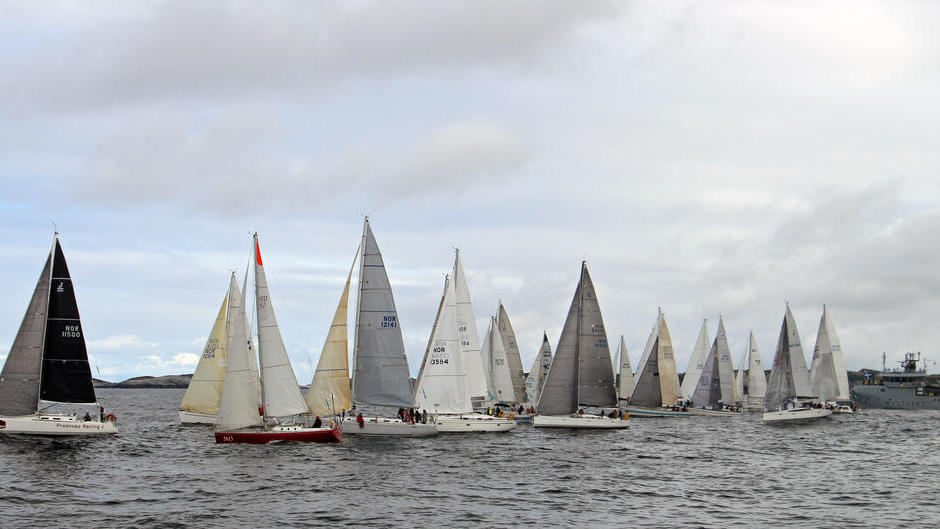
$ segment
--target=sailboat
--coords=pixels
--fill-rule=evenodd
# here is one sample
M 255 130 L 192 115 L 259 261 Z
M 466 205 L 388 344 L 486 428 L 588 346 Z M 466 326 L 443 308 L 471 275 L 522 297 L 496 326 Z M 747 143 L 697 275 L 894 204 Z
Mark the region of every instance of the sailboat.
M 680 388 L 671 339 L 662 310 L 660 309 L 654 326 L 641 359 L 636 377 L 636 384 L 627 409 L 633 417 L 666 417 L 689 416 L 690 412 L 681 405 Z
M 56 232 L 53 246 L 38 280 L 31 300 L 0 375 L 0 433 L 7 434 L 50 436 L 74 436 L 116 434 L 117 429 L 113 415 L 105 416 L 96 399 L 74 287 L 58 237 Z M 44 410 L 58 403 L 98 407 L 93 417 L 87 412 L 82 419 L 77 414 L 49 413 Z
M 708 336 L 707 321 L 703 319 L 702 325 L 694 348 L 691 355 L 686 371 L 681 383 L 680 389 L 680 393 L 683 399 L 690 399 L 697 385 L 710 351 L 709 347 L 710 341 Z
M 347 327 L 349 294 L 352 276 L 359 254 L 358 247 L 324 344 L 313 379 L 306 397 L 306 401 L 311 413 L 319 415 L 334 415 L 349 410 L 351 405 L 351 396 L 348 355 L 348 334 Z
M 827 306 L 824 305 L 816 341 L 810 373 L 810 382 L 820 400 L 837 413 L 853 413 L 855 409 L 850 398 L 847 372 L 839 338 Z
M 484 337 L 482 347 L 482 353 L 486 378 L 488 385 L 487 393 L 490 402 L 495 406 L 514 408 L 515 401 L 513 382 L 506 350 L 498 328 L 497 318 L 493 316 Z
M 417 381 L 415 397 L 418 407 L 432 411 L 438 432 L 499 432 L 514 429 L 517 425 L 509 419 L 474 413 L 468 383 L 467 363 L 475 361 L 475 356 L 469 356 L 463 349 L 457 326 L 457 306 L 455 285 L 451 277 L 446 275 L 444 289 Z M 491 341 L 494 337 L 492 331 L 488 337 Z M 496 336 L 497 342 L 501 345 L 502 341 Z
M 552 363 L 552 353 L 550 343 L 547 337 L 547 334 L 543 332 L 543 339 L 542 344 L 533 362 L 533 365 L 525 381 L 526 391 L 526 413 L 534 413 L 536 405 L 546 378 Z
M 635 386 L 635 379 L 630 362 L 624 335 L 621 335 L 618 353 L 619 376 L 618 381 L 618 402 L 623 403 L 628 402 Z
M 763 404 L 763 422 L 774 423 L 812 420 L 831 415 L 831 410 L 813 406 L 816 400 L 816 395 L 810 383 L 804 355 L 798 330 L 790 308 L 787 304 L 771 372 Z
M 485 365 L 470 294 L 469 287 L 463 268 L 459 249 L 457 247 L 454 267 L 451 278 L 453 282 L 456 295 L 457 325 L 463 353 L 467 360 L 467 382 L 475 409 L 483 409 L 494 402 L 488 393 L 489 385 L 485 371 Z
M 604 415 L 605 408 L 616 408 L 617 402 L 614 378 L 606 332 L 595 290 L 585 262 L 582 262 L 580 276 L 553 360 L 536 408 L 537 412 L 532 424 L 537 427 L 589 428 L 628 428 L 628 418 L 612 418 Z M 600 408 L 599 415 L 584 414 L 584 406 Z
M 738 374 L 738 378 L 736 386 L 740 400 L 743 402 L 745 410 L 762 410 L 764 397 L 766 392 L 767 382 L 758 345 L 751 330 L 748 335 Z
M 229 287 L 186 392 L 181 402 L 178 413 L 180 424 L 216 424 L 226 370 L 227 345 L 226 330 L 230 320 L 236 315 L 229 310 L 230 301 L 235 307 L 241 296 L 234 273 L 232 273 Z
M 743 412 L 743 408 L 736 406 L 734 387 L 734 373 L 723 320 L 720 316 L 717 333 L 699 377 L 698 382 L 691 396 L 692 406 L 690 410 L 694 415 L 728 416 L 734 413 Z
M 241 301 L 234 307 L 229 302 L 229 309 L 236 317 L 228 320 L 226 336 L 229 347 L 225 378 L 215 434 L 216 443 L 241 443 L 260 444 L 277 441 L 320 442 L 339 442 L 341 438 L 339 426 L 331 421 L 329 426 L 309 426 L 297 422 L 296 417 L 308 414 L 309 410 L 298 385 L 280 333 L 267 283 L 258 234 L 254 233 L 251 259 L 254 271 L 254 298 L 258 339 L 257 348 L 260 379 L 255 377 L 244 305 Z M 262 402 L 258 408 L 258 394 Z M 260 393 L 257 386 L 260 380 Z
M 364 223 L 361 247 L 351 395 L 354 409 L 359 410 L 358 416 L 348 415 L 342 423 L 342 432 L 348 434 L 410 436 L 428 436 L 438 434 L 434 424 L 383 417 L 374 412 L 372 416 L 366 416 L 361 411 L 361 406 L 401 408 L 415 408 L 415 403 L 399 320 L 383 258 L 376 241 L 367 216 Z

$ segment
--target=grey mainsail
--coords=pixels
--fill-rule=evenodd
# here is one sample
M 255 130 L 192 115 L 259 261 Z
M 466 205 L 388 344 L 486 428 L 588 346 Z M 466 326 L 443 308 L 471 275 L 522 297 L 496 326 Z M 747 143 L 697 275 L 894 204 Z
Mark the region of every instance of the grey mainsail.
M 691 396 L 693 406 L 698 407 L 717 407 L 722 399 L 719 371 L 718 353 L 716 345 L 714 342 L 712 347 L 707 355 L 695 388 Z
M 38 410 L 40 378 L 43 342 L 45 331 L 50 285 L 52 254 L 46 261 L 23 319 L 6 360 L 0 378 L 0 414 L 12 416 L 32 414 Z
M 517 344 L 513 328 L 504 305 L 499 300 L 497 319 L 497 323 L 500 335 L 502 339 L 510 372 L 514 394 L 514 402 L 519 403 L 524 402 L 526 397 L 526 389 L 524 373 L 519 348 Z
M 542 415 L 566 415 L 576 412 L 580 405 L 608 407 L 616 404 L 613 373 L 606 334 L 594 288 L 587 270 L 586 263 L 582 262 L 581 276 L 568 313 L 554 358 L 537 405 L 537 412 Z
M 618 400 L 628 400 L 635 386 L 635 380 L 630 362 L 624 337 L 621 334 L 619 348 L 619 373 Z
M 648 348 L 644 355 L 645 362 L 639 368 L 636 386 L 630 400 L 630 405 L 646 407 L 672 406 L 680 398 L 678 376 L 671 339 L 662 311 L 660 308 Z
M 810 383 L 803 352 L 797 327 L 789 306 L 787 305 L 778 342 L 763 404 L 765 411 L 777 411 L 787 400 L 797 397 L 810 397 L 814 396 Z
M 526 402 L 533 406 L 537 403 L 546 378 L 552 363 L 552 353 L 547 334 L 543 333 L 543 340 L 542 345 L 533 362 L 533 366 L 526 380 Z
M 410 380 L 410 375 L 395 303 L 382 256 L 372 231 L 368 218 L 364 222 L 355 340 L 352 385 L 352 398 L 355 403 L 399 407 L 414 407 L 415 403 Z

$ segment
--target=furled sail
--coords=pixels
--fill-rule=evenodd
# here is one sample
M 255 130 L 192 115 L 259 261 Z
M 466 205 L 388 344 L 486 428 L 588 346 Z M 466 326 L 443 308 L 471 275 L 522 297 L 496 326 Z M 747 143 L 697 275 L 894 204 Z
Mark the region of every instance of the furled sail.
M 44 343 L 40 391 L 40 400 L 65 403 L 95 404 L 96 400 L 83 332 L 72 282 L 64 255 L 57 237 L 54 247 Z
M 35 413 L 38 408 L 40 377 L 42 362 L 42 351 L 50 289 L 52 253 L 50 252 L 38 280 L 32 297 L 4 365 L 0 378 L 0 415 L 16 416 Z
M 261 371 L 262 399 L 265 417 L 279 417 L 303 414 L 308 412 L 308 408 L 301 392 L 287 354 L 274 312 L 273 304 L 268 287 L 257 234 L 254 234 L 254 258 L 256 311 L 258 332 L 258 352 Z
M 543 333 L 543 342 L 533 362 L 533 365 L 526 379 L 526 402 L 533 406 L 537 403 L 546 377 L 551 367 L 552 361 L 552 354 L 551 347 L 546 334 Z
M 621 334 L 619 348 L 619 377 L 618 400 L 627 400 L 631 395 L 635 386 L 635 380 L 630 361 L 624 337 Z
M 181 410 L 195 413 L 210 414 L 217 414 L 221 398 L 226 373 L 228 308 L 230 303 L 236 306 L 240 295 L 234 272 L 230 279 L 230 284 L 193 375 L 180 406 Z
M 488 390 L 488 381 L 486 377 L 483 357 L 468 285 L 463 268 L 458 248 L 455 257 L 454 269 L 452 274 L 456 295 L 458 333 L 460 337 L 470 392 L 472 397 L 486 397 Z
M 681 384 L 681 394 L 683 398 L 689 398 L 697 387 L 698 379 L 701 374 L 710 351 L 710 343 L 707 326 L 707 320 L 703 320 L 698 337 Z
M 772 368 L 763 405 L 765 411 L 774 411 L 780 408 L 785 401 L 795 397 L 812 397 L 814 393 L 810 384 L 803 351 L 797 327 L 788 304 L 783 321 Z
M 445 278 L 444 290 L 417 382 L 415 396 L 415 400 L 419 408 L 445 414 L 472 413 L 472 407 L 466 373 L 464 369 L 460 341 L 457 330 L 457 313 L 456 294 L 453 282 L 449 276 Z
M 306 401 L 311 413 L 318 415 L 325 415 L 351 409 L 351 400 L 348 355 L 348 334 L 347 330 L 348 310 L 348 302 L 352 273 L 359 255 L 358 248 L 351 267 L 320 356 L 310 388 L 306 396 Z
M 415 404 L 398 316 L 383 259 L 367 218 L 364 223 L 356 326 L 352 388 L 352 400 L 356 403 L 411 408 Z
M 505 351 L 512 383 L 514 396 L 512 400 L 516 403 L 524 402 L 526 393 L 525 380 L 521 356 L 514 332 L 507 311 L 500 300 L 498 310 L 497 319 L 498 327 Z
M 810 381 L 818 396 L 822 400 L 849 400 L 848 378 L 843 355 L 838 336 L 827 307 L 824 305 L 819 327 L 810 374 Z

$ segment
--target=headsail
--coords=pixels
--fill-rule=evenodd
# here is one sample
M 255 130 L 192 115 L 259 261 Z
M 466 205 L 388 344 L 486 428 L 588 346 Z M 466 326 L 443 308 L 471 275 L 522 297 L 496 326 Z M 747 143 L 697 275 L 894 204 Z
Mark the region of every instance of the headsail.
M 228 308 L 230 301 L 235 301 L 235 306 L 240 295 L 234 272 L 230 279 L 230 284 L 193 375 L 180 406 L 180 410 L 205 414 L 217 414 L 221 400 L 226 371 L 227 343 L 227 335 Z
M 398 407 L 414 407 L 415 402 L 398 316 L 383 259 L 367 217 L 364 223 L 356 326 L 352 388 L 352 400 L 357 403 Z
M 249 347 L 249 329 L 244 302 L 244 289 L 241 296 L 230 296 L 227 310 L 226 341 L 228 345 L 225 380 L 216 425 L 218 431 L 232 430 L 262 426 L 262 417 L 259 411 L 259 382 L 257 369 L 252 361 L 255 352 Z
M 551 347 L 546 334 L 543 333 L 543 342 L 533 362 L 533 365 L 526 379 L 526 402 L 533 406 L 537 403 L 546 377 L 551 367 L 552 361 L 552 354 Z
M 507 312 L 500 300 L 498 309 L 497 320 L 499 333 L 502 338 L 511 377 L 514 396 L 513 401 L 516 403 L 524 402 L 526 393 L 525 380 L 521 357 L 514 331 Z
M 483 397 L 487 396 L 488 384 L 484 369 L 484 360 L 468 285 L 460 257 L 459 249 L 457 249 L 452 277 L 456 295 L 457 323 L 470 392 L 472 397 Z
M 261 373 L 262 397 L 265 417 L 279 417 L 303 414 L 308 412 L 308 408 L 301 392 L 287 354 L 274 312 L 273 304 L 268 287 L 257 234 L 254 234 L 254 258 L 256 311 L 258 331 L 258 350 Z
M 843 355 L 838 336 L 827 307 L 824 305 L 819 327 L 810 374 L 810 382 L 821 400 L 849 400 L 848 378 Z
M 746 344 L 741 354 L 734 380 L 734 384 L 735 402 L 742 402 L 745 400 L 744 385 L 744 381 L 746 376 L 748 344 Z
M 681 384 L 681 394 L 683 398 L 689 398 L 696 389 L 699 377 L 702 372 L 710 351 L 710 343 L 707 326 L 707 320 L 703 320 L 702 325 L 694 348 L 691 355 L 684 377 Z
M 672 344 L 663 313 L 659 310 L 648 354 L 645 355 L 647 361 L 641 368 L 631 400 L 631 405 L 648 407 L 671 406 L 679 399 L 680 391 Z
M 764 411 L 776 411 L 786 400 L 796 397 L 812 397 L 814 393 L 811 387 L 798 331 L 788 304 L 782 325 L 772 370 L 768 382 L 764 405 Z
M 352 273 L 359 255 L 359 248 L 355 256 L 324 344 L 310 388 L 306 396 L 306 401 L 311 413 L 318 415 L 324 415 L 351 409 L 351 400 L 348 355 L 348 334 L 347 330 L 348 310 L 348 302 Z
M 417 382 L 415 396 L 418 407 L 438 413 L 448 413 L 456 414 L 472 412 L 472 407 L 457 329 L 457 314 L 456 295 L 453 282 L 449 276 L 445 278 L 444 290 Z
M 4 365 L 0 378 L 0 414 L 10 416 L 34 414 L 38 408 L 40 377 L 42 362 L 42 352 L 50 290 L 52 253 L 50 252 L 38 280 L 32 297 Z
M 635 380 L 630 361 L 624 337 L 621 334 L 619 348 L 619 377 L 618 400 L 627 400 L 631 395 L 635 386 Z
M 734 374 L 723 321 L 720 317 L 717 334 L 708 355 L 692 397 L 693 405 L 697 407 L 714 407 L 720 404 L 729 405 L 735 403 L 734 392 Z
M 762 362 L 759 348 L 752 332 L 750 332 L 748 342 L 748 387 L 747 392 L 749 401 L 759 401 L 765 398 L 767 383 L 766 374 Z
M 498 329 L 497 317 L 492 317 L 483 342 L 482 348 L 486 378 L 488 382 L 488 399 L 498 403 L 511 403 L 515 402 L 513 383 L 506 352 L 503 341 Z

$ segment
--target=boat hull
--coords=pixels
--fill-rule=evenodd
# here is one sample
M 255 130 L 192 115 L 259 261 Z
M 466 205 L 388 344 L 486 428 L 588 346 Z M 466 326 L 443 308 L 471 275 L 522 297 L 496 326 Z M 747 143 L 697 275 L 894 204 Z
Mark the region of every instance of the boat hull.
M 217 421 L 218 415 L 216 414 L 208 414 L 179 410 L 178 415 L 180 424 L 186 425 L 187 424 L 198 424 L 215 425 Z
M 928 409 L 935 410 L 940 409 L 940 394 L 934 394 L 932 390 L 929 391 L 925 388 L 913 386 L 857 385 L 852 388 L 853 399 L 863 409 Z
M 669 408 L 650 408 L 634 406 L 630 406 L 626 408 L 631 417 L 642 418 L 684 417 L 687 417 L 693 415 L 688 411 L 676 411 Z
M 533 422 L 534 414 L 523 414 L 521 415 L 515 415 L 510 418 L 518 423 L 526 423 L 530 424 Z
M 714 410 L 699 408 L 689 408 L 689 412 L 693 415 L 700 416 L 710 416 L 725 417 L 738 416 L 742 415 L 744 411 L 743 408 L 737 411 L 721 410 Z
M 268 430 L 221 432 L 215 432 L 216 443 L 223 444 L 231 443 L 264 444 L 277 441 L 290 442 L 307 442 L 330 443 L 341 442 L 341 433 L 339 427 L 329 428 L 309 428 L 297 426 L 278 427 Z
M 513 430 L 517 427 L 517 423 L 511 419 L 494 417 L 483 415 L 471 414 L 473 415 L 455 416 L 450 416 L 438 415 L 436 422 L 437 430 L 441 433 L 460 433 L 477 432 L 481 433 L 492 432 L 505 432 Z
M 405 437 L 424 437 L 438 435 L 438 430 L 435 424 L 411 423 L 406 423 L 399 420 L 380 417 L 365 417 L 361 426 L 356 422 L 355 417 L 348 417 L 341 422 L 341 430 L 343 434 L 348 435 L 398 436 Z
M 71 415 L 27 415 L 29 416 L 5 417 L 0 417 L 0 434 L 63 437 L 98 435 L 111 435 L 119 433 L 115 422 L 97 420 L 85 421 Z
M 796 408 L 784 410 L 763 412 L 762 418 L 765 423 L 790 423 L 811 421 L 827 417 L 832 415 L 832 410 L 823 408 Z
M 533 420 L 533 425 L 538 428 L 566 428 L 589 429 L 624 429 L 629 428 L 629 419 L 614 419 L 606 417 L 594 416 L 560 416 L 536 415 Z

